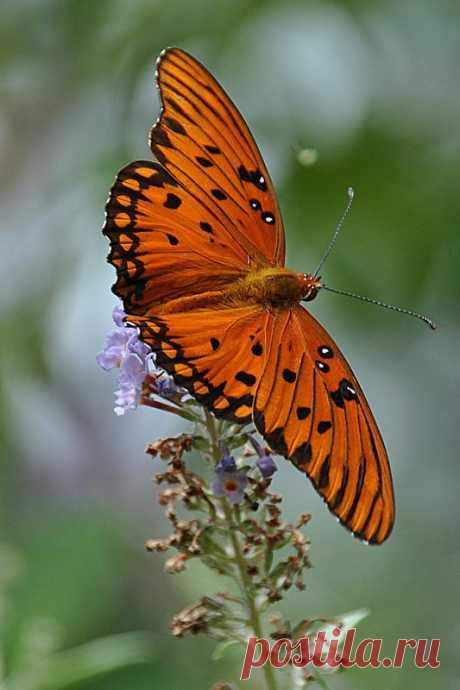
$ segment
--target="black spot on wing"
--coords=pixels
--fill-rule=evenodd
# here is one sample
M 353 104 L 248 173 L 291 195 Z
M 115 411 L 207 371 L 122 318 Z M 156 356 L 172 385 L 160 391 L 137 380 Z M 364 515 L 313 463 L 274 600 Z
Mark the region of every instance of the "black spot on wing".
M 282 373 L 283 378 L 286 382 L 290 383 L 294 383 L 296 379 L 296 373 L 293 371 L 287 368 L 285 368 Z
M 212 227 L 209 223 L 203 221 L 201 222 L 200 223 L 200 228 L 204 231 L 213 235 L 214 231 Z
M 303 420 L 307 418 L 311 413 L 311 408 L 306 406 L 299 406 L 296 411 L 297 417 L 299 420 Z
M 344 408 L 345 401 L 358 401 L 358 397 L 356 392 L 352 384 L 346 379 L 342 379 L 338 387 L 335 391 L 330 391 L 330 396 L 333 401 L 337 407 Z
M 208 168 L 213 166 L 213 162 L 206 158 L 201 156 L 197 156 L 196 159 L 197 162 L 203 167 Z
M 164 147 L 173 148 L 173 146 L 165 130 L 158 124 L 153 127 L 151 131 L 151 143 L 155 145 Z
M 312 457 L 312 447 L 310 442 L 306 441 L 296 448 L 294 452 L 290 455 L 290 459 L 297 468 L 305 472 L 305 467 L 310 461 Z
M 248 170 L 244 165 L 240 165 L 238 169 L 238 174 L 241 180 L 252 184 L 262 191 L 267 191 L 267 186 L 266 181 L 264 177 L 259 169 L 252 170 Z
M 318 347 L 318 353 L 321 357 L 326 359 L 331 358 L 334 356 L 333 350 L 329 347 L 325 345 L 321 345 L 323 346 Z
M 187 133 L 183 126 L 178 121 L 171 117 L 164 117 L 164 121 L 167 126 L 174 132 L 182 135 L 186 135 Z
M 330 421 L 320 421 L 318 424 L 317 429 L 319 434 L 323 434 L 331 428 L 332 424 Z
M 268 444 L 273 450 L 282 455 L 286 457 L 288 456 L 288 450 L 286 442 L 284 436 L 284 429 L 281 427 L 269 432 L 265 432 L 264 437 Z
M 261 215 L 262 220 L 266 223 L 271 225 L 275 223 L 275 219 L 273 214 L 270 212 L 264 211 Z
M 227 199 L 227 195 L 220 189 L 216 188 L 211 190 L 211 193 L 217 200 L 222 201 Z
M 174 209 L 175 209 L 179 208 L 182 202 L 181 200 L 176 194 L 172 193 L 168 193 L 167 196 L 166 200 L 163 205 L 167 208 Z
M 254 375 L 244 371 L 239 371 L 235 376 L 236 380 L 241 382 L 247 386 L 252 386 L 254 385 L 256 381 L 256 377 Z

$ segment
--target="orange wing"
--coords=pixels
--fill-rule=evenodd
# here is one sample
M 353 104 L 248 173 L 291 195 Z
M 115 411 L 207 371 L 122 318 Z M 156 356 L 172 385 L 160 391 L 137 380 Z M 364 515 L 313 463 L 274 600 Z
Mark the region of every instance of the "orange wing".
M 321 325 L 302 306 L 276 313 L 267 335 L 265 366 L 256 390 L 254 406 L 254 422 L 272 448 L 292 461 L 298 469 L 307 474 L 317 490 L 340 521 L 358 537 L 370 543 L 381 543 L 389 536 L 394 522 L 394 504 L 391 474 L 386 451 L 375 421 L 359 384 L 341 352 Z
M 175 48 L 162 52 L 157 65 L 157 78 L 163 107 L 160 117 L 152 129 L 150 139 L 152 150 L 160 162 L 178 182 L 213 208 L 236 242 L 247 249 L 247 253 L 256 264 L 284 265 L 285 251 L 284 229 L 272 183 L 257 146 L 239 111 L 216 80 L 198 61 L 182 50 Z
M 253 305 L 245 307 L 227 308 L 175 313 L 152 317 L 130 317 L 129 321 L 139 326 L 141 339 L 148 344 L 156 354 L 157 364 L 174 376 L 177 383 L 187 388 L 197 399 L 218 416 L 231 421 L 242 423 L 251 422 L 255 388 L 263 369 L 262 344 L 271 314 L 259 306 Z
M 296 467 L 307 475 L 338 519 L 358 537 L 371 543 L 382 543 L 390 534 L 394 519 L 394 504 L 390 470 L 384 445 L 366 400 L 351 370 L 340 351 L 327 333 L 305 309 L 299 307 L 271 312 L 255 305 L 244 307 L 201 310 L 129 319 L 140 328 L 141 337 L 157 354 L 157 362 L 217 416 L 239 423 L 253 421 L 272 449 L 294 462 Z
M 110 238 L 111 250 L 107 259 L 117 269 L 117 280 L 112 290 L 123 300 L 125 311 L 129 314 L 143 314 L 149 309 L 170 300 L 211 290 L 217 290 L 241 277 L 248 269 L 247 253 L 232 238 L 225 225 L 208 206 L 179 185 L 157 162 L 137 161 L 121 170 L 112 188 L 106 207 L 106 222 L 102 231 Z
M 111 249 L 108 259 L 117 270 L 117 280 L 112 289 L 123 301 L 127 314 L 142 314 L 168 301 L 209 291 L 218 291 L 238 279 L 252 268 L 284 264 L 284 229 L 271 181 L 252 136 L 237 109 L 211 75 L 195 60 L 181 50 L 171 49 L 162 53 L 158 63 L 158 81 L 163 107 L 161 115 L 151 132 L 151 147 L 160 162 L 136 161 L 120 171 L 112 188 L 106 207 L 106 220 L 103 231 L 110 239 Z

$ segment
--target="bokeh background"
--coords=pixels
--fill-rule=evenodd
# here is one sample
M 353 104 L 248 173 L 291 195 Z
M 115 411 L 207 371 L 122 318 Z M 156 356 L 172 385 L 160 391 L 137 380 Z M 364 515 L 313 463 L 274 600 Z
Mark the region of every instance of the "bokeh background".
M 151 476 L 156 468 L 143 449 L 156 436 L 181 430 L 169 416 L 141 409 L 121 419 L 112 414 L 113 377 L 98 370 L 94 359 L 111 324 L 113 271 L 104 261 L 108 246 L 100 231 L 105 200 L 115 172 L 128 161 L 149 156 L 146 133 L 158 114 L 158 99 L 153 84 L 155 59 L 164 46 L 179 45 L 199 57 L 226 87 L 250 124 L 275 180 L 286 225 L 290 267 L 312 271 L 344 206 L 348 185 L 357 190 L 353 212 L 322 274 L 329 284 L 428 312 L 440 325 L 434 334 L 420 322 L 325 292 L 310 306 L 346 352 L 375 410 L 392 459 L 399 517 L 393 536 L 383 547 L 364 547 L 337 525 L 309 485 L 283 464 L 274 486 L 285 495 L 289 515 L 311 510 L 312 569 L 306 592 L 288 598 L 284 611 L 307 617 L 368 607 L 372 614 L 360 625 L 360 636 L 384 637 L 388 651 L 398 637 L 441 637 L 441 667 L 435 671 L 413 669 L 348 672 L 331 681 L 332 687 L 353 690 L 457 689 L 459 674 L 459 435 L 460 107 L 460 4 L 454 0 L 315 1 L 199 0 L 2 0 L 0 28 L 1 269 L 0 274 L 1 338 L 0 432 L 2 437 L 0 588 L 3 673 L 15 674 L 14 690 L 153 690 L 203 690 L 219 679 L 236 677 L 235 659 L 211 662 L 212 645 L 200 637 L 176 642 L 167 631 L 170 615 L 193 599 L 225 586 L 197 571 L 174 577 L 163 573 L 162 557 L 143 553 L 144 539 L 165 534 L 166 526 L 155 502 Z M 318 161 L 310 166 L 299 163 L 298 152 L 306 147 L 318 151 Z

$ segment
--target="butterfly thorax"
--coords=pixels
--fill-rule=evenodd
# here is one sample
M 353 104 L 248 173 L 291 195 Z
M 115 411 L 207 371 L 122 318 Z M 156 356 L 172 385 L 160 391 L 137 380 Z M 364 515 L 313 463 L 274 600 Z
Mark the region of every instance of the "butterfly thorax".
M 288 269 L 279 267 L 270 267 L 250 272 L 229 291 L 238 302 L 246 303 L 257 303 L 270 308 L 289 308 L 304 299 L 313 299 L 320 287 L 320 280 L 308 274 L 297 273 Z

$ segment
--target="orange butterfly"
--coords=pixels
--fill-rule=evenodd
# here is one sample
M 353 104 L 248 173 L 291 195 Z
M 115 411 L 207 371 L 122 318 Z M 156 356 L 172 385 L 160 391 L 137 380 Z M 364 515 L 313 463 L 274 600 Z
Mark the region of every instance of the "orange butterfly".
M 158 61 L 157 78 L 163 110 L 150 135 L 150 147 L 159 162 L 137 161 L 121 170 L 110 193 L 104 230 L 112 245 L 108 259 L 118 272 L 113 290 L 122 300 L 130 322 L 139 326 L 141 338 L 156 352 L 158 364 L 217 416 L 242 424 L 252 420 L 271 448 L 287 458 L 308 477 L 336 517 L 359 538 L 371 543 L 382 543 L 390 534 L 395 517 L 391 474 L 385 447 L 368 403 L 348 363 L 328 333 L 299 302 L 313 299 L 322 285 L 318 277 L 285 269 L 285 244 L 283 223 L 271 180 L 251 133 L 234 104 L 209 72 L 186 52 L 175 48 L 163 51 Z

